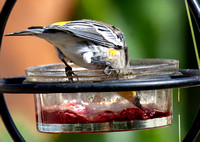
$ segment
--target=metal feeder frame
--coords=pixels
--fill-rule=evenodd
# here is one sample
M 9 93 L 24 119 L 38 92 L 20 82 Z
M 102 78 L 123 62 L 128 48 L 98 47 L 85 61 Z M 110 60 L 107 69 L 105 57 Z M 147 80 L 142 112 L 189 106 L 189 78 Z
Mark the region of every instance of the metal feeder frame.
M 108 92 L 116 91 L 149 90 L 161 89 L 174 88 L 180 88 L 187 87 L 200 86 L 200 71 L 196 69 L 193 70 L 189 69 L 185 69 L 183 70 L 179 70 L 183 75 L 164 77 L 160 78 L 148 79 L 126 80 L 104 81 L 100 82 L 66 83 L 36 83 L 22 84 L 25 79 L 25 76 L 20 77 L 8 78 L 0 79 L 0 114 L 3 122 L 8 132 L 14 141 L 22 142 L 26 141 L 24 139 L 15 125 L 7 107 L 4 97 L 4 93 L 27 93 L 31 94 L 36 93 L 62 93 L 85 92 L 105 92 L 105 90 Z M 0 14 L 0 50 L 1 48 L 1 44 L 4 31 L 6 23 L 11 11 L 17 0 L 6 0 L 4 5 Z M 190 142 L 194 141 L 198 134 L 200 130 L 200 107 L 195 119 L 192 125 L 187 134 L 183 140 L 183 142 Z M 198 11 L 194 4 L 194 0 L 188 0 L 189 6 L 195 10 L 192 11 L 195 16 L 195 11 Z M 200 7 L 196 2 L 198 9 Z

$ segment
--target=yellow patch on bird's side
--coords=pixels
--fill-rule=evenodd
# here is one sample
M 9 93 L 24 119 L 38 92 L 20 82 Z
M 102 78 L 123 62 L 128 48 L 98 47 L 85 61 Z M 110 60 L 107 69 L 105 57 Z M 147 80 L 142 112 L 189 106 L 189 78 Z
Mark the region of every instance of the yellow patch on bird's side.
M 119 52 L 117 50 L 113 49 L 109 49 L 109 52 L 110 56 L 114 56 Z
M 69 23 L 68 21 L 60 21 L 62 22 L 57 22 L 51 25 L 63 25 Z

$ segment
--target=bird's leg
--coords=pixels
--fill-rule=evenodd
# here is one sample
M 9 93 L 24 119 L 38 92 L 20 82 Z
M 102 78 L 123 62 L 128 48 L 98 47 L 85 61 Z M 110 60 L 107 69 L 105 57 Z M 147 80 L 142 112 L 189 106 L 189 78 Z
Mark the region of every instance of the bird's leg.
M 67 63 L 64 59 L 61 59 L 61 60 L 65 65 L 66 66 L 65 69 L 65 73 L 67 77 L 68 77 L 70 82 L 73 82 L 73 80 L 72 76 L 75 76 L 75 74 L 72 70 L 72 69 Z
M 65 65 L 66 66 L 65 69 L 65 73 L 68 78 L 69 76 L 69 81 L 73 82 L 73 80 L 72 76 L 74 75 L 75 76 L 74 72 L 73 72 L 71 67 L 69 66 L 65 60 L 64 61 L 65 56 L 59 48 L 55 47 L 59 58 Z

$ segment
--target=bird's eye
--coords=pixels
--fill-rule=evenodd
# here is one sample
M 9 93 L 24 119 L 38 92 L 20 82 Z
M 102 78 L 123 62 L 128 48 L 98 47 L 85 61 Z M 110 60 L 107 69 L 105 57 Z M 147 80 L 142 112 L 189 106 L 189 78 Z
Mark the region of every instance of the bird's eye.
M 117 49 L 122 49 L 124 47 L 119 45 L 118 44 Z

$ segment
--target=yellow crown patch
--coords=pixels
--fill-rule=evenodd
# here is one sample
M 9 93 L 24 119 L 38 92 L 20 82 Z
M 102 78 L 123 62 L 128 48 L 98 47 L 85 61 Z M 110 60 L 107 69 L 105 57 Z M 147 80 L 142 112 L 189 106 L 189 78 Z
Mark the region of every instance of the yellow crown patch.
M 69 23 L 68 21 L 60 21 L 62 22 L 58 22 L 51 24 L 54 25 L 63 25 Z

